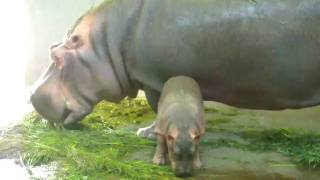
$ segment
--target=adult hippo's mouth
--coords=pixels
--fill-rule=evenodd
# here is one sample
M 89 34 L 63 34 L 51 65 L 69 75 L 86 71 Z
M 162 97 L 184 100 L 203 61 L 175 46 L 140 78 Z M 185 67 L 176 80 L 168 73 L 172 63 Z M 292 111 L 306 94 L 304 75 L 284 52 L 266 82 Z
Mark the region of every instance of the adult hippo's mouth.
M 45 108 L 50 107 L 50 105 L 46 104 L 42 104 L 41 100 L 37 99 L 33 96 L 31 96 L 31 99 L 33 106 L 38 113 L 42 115 L 44 119 L 51 120 L 49 121 L 53 123 L 51 124 L 57 123 L 55 124 L 62 123 L 66 120 L 66 119 L 71 113 L 72 111 L 69 109 L 68 109 L 66 105 L 65 105 L 61 111 L 62 112 L 61 114 L 57 113 L 48 113 Z

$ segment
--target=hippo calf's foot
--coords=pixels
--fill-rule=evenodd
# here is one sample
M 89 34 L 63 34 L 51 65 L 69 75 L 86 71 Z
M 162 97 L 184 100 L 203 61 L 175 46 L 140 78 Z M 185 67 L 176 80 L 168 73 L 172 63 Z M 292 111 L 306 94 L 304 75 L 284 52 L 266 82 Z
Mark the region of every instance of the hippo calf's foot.
M 202 165 L 202 164 L 199 158 L 196 160 L 195 159 L 194 166 L 195 169 L 200 169 Z
M 194 160 L 194 163 L 193 164 L 195 169 L 200 169 L 202 166 L 202 164 L 200 160 L 199 150 L 197 148 L 196 156 Z
M 148 126 L 143 128 L 139 128 L 136 134 L 137 134 L 137 136 L 145 138 L 154 139 L 155 139 L 154 126 L 155 128 L 155 122 L 152 123 L 152 124 Z

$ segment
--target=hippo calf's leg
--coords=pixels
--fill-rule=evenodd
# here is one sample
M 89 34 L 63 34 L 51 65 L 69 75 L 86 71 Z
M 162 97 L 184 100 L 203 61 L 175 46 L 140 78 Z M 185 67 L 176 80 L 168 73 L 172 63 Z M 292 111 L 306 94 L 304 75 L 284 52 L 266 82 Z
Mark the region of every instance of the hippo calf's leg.
M 167 151 L 166 144 L 166 139 L 163 137 L 165 136 L 159 135 L 157 133 L 156 137 L 157 141 L 157 145 L 155 153 L 152 161 L 153 161 L 154 164 L 160 165 L 164 165 L 165 163 L 165 155 Z
M 144 88 L 145 94 L 148 102 L 154 112 L 157 113 L 157 107 L 160 96 L 160 93 L 149 88 Z M 155 138 L 154 129 L 155 125 L 155 121 L 150 125 L 148 126 L 143 128 L 139 128 L 136 134 L 138 135 L 136 136 L 147 138 L 153 139 Z

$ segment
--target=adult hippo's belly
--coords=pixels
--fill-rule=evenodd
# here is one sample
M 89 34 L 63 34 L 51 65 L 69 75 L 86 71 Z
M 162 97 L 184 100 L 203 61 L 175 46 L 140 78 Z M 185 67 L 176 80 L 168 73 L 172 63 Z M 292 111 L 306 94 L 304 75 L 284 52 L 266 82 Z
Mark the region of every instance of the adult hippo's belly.
M 84 15 L 77 23 L 63 43 L 52 48 L 51 55 L 55 65 L 51 72 L 47 72 L 42 80 L 35 89 L 31 99 L 33 104 L 42 115 L 57 122 L 68 124 L 79 121 L 91 111 L 93 105 L 103 99 L 111 101 L 117 101 L 126 96 L 134 96 L 138 89 L 143 89 L 152 108 L 156 110 L 159 97 L 164 82 L 171 77 L 181 75 L 192 77 L 198 82 L 205 100 L 216 101 L 238 107 L 256 109 L 265 109 L 276 110 L 290 108 L 301 108 L 320 104 L 320 0 L 260 0 L 255 2 L 247 0 L 202 1 L 196 0 L 175 1 L 169 0 L 118 0 L 105 3 Z

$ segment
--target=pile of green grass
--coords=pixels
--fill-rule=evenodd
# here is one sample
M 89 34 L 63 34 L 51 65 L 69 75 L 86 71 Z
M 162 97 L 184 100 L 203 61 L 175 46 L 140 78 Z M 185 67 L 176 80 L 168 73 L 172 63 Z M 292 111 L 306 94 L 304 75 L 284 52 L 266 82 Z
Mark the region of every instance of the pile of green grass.
M 144 100 L 140 99 L 131 100 L 126 99 L 118 105 L 102 102 L 95 108 L 94 112 L 87 117 L 83 123 L 85 127 L 81 130 L 67 130 L 59 131 L 50 127 L 47 122 L 34 112 L 26 116 L 23 124 L 24 130 L 24 134 L 22 158 L 26 166 L 30 167 L 47 164 L 54 162 L 58 162 L 58 168 L 54 178 L 59 179 L 102 179 L 111 178 L 148 179 L 159 179 L 174 178 L 173 174 L 167 166 L 156 166 L 150 163 L 139 161 L 129 160 L 128 156 L 135 151 L 142 151 L 146 150 L 151 151 L 155 148 L 155 142 L 137 137 L 134 132 L 124 132 L 118 129 L 118 128 L 127 124 L 139 123 L 150 119 L 153 115 L 150 108 Z
M 85 126 L 89 126 L 92 129 L 103 129 L 107 128 L 114 129 L 130 124 L 139 124 L 147 120 L 154 119 L 155 115 L 145 99 L 141 98 L 131 99 L 126 98 L 118 104 L 111 103 L 104 101 L 100 102 L 95 108 L 92 113 L 87 116 L 82 122 Z

